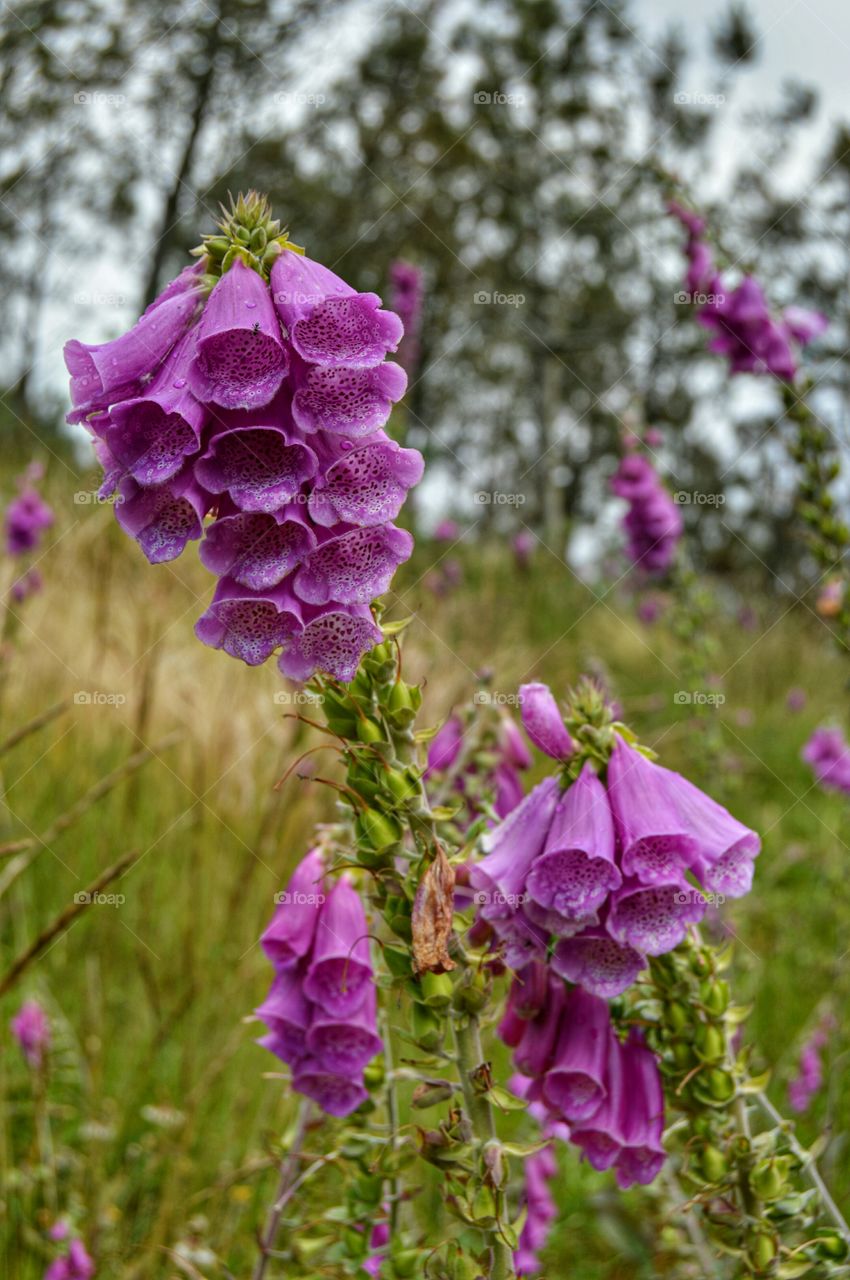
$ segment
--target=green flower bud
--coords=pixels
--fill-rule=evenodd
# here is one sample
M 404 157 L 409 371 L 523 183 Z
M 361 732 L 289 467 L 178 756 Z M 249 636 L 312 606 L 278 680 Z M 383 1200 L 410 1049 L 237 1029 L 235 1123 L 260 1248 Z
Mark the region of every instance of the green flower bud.
M 703 1174 L 707 1181 L 711 1183 L 720 1182 L 725 1176 L 728 1170 L 727 1162 L 723 1153 L 716 1147 L 708 1144 L 700 1156 L 700 1166 Z
M 776 1255 L 776 1245 L 773 1238 L 768 1233 L 757 1233 L 751 1242 L 749 1251 L 753 1265 L 759 1270 L 766 1270 L 773 1261 Z
M 773 1159 L 760 1162 L 751 1172 L 749 1178 L 750 1184 L 754 1192 L 763 1200 L 771 1200 L 776 1199 L 783 1195 L 787 1188 L 787 1178 L 790 1167 L 790 1157 L 778 1157 Z
M 383 727 L 372 720 L 368 718 L 358 719 L 357 732 L 357 736 L 363 743 L 370 744 L 385 741 L 385 731 Z
M 267 235 L 265 230 L 262 226 L 258 226 L 253 232 L 250 237 L 250 247 L 255 253 L 262 254 L 267 245 Z
M 401 837 L 401 829 L 392 817 L 373 809 L 367 809 L 359 814 L 356 821 L 356 825 L 358 833 L 358 843 L 363 842 L 377 852 L 382 852 L 397 843 Z
M 371 1061 L 365 1068 L 363 1074 L 364 1086 L 367 1090 L 371 1091 L 380 1087 L 383 1083 L 385 1076 L 384 1063 L 383 1058 L 380 1056 Z
M 673 1001 L 665 1007 L 664 1021 L 673 1031 L 680 1031 L 690 1024 L 691 1018 L 691 1014 L 687 1007 L 680 1002 Z
M 451 1004 L 453 992 L 453 983 L 449 975 L 427 972 L 422 975 L 420 987 L 421 991 L 420 1002 L 430 1009 L 441 1010 L 448 1009 Z
M 816 1250 L 819 1256 L 839 1261 L 843 1261 L 848 1256 L 848 1247 L 846 1242 L 835 1233 L 818 1237 L 816 1241 Z
M 418 793 L 418 783 L 412 780 L 406 771 L 389 769 L 384 776 L 384 780 L 387 789 L 399 803 L 404 803 Z
M 210 256 L 218 260 L 222 260 L 232 245 L 228 237 L 211 237 L 204 241 L 204 250 Z
M 418 1084 L 414 1090 L 411 1101 L 411 1106 L 416 1109 L 425 1109 L 449 1100 L 454 1096 L 454 1086 L 450 1081 L 442 1080 L 430 1080 Z
M 700 986 L 700 997 L 701 1001 L 710 1014 L 718 1017 L 724 1013 L 728 1007 L 730 994 L 728 983 L 724 980 L 705 980 Z
M 698 1054 L 706 1061 L 720 1061 L 724 1058 L 726 1050 L 725 1038 L 719 1028 L 711 1024 L 700 1024 L 695 1038 L 695 1043 Z
M 400 1249 L 392 1253 L 391 1260 L 392 1274 L 405 1280 L 416 1275 L 421 1255 L 418 1249 Z
M 443 1019 L 439 1018 L 433 1010 L 415 1001 L 412 1006 L 412 1032 L 415 1043 L 428 1052 L 436 1052 L 442 1045 L 445 1032 L 445 1025 Z
M 732 1099 L 735 1093 L 735 1082 L 729 1073 L 718 1068 L 714 1068 L 707 1073 L 707 1087 L 712 1097 L 719 1102 L 726 1102 Z

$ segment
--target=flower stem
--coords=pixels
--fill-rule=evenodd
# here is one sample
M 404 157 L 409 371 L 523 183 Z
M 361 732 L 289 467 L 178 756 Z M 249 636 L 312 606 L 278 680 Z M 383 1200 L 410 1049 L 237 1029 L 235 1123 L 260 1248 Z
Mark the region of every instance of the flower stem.
M 298 1113 L 295 1134 L 291 1146 L 281 1162 L 279 1180 L 274 1202 L 269 1210 L 264 1231 L 260 1239 L 260 1254 L 253 1272 L 252 1280 L 264 1280 L 269 1259 L 274 1246 L 282 1215 L 296 1178 L 298 1161 L 310 1119 L 311 1103 L 306 1098 L 301 1101 Z

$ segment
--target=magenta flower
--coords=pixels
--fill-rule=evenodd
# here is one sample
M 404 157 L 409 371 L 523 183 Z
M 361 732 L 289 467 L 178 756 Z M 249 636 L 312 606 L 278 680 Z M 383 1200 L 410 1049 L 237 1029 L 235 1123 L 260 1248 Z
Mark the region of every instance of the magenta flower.
M 380 364 L 388 352 L 397 349 L 403 330 L 399 317 L 390 311 L 380 310 L 380 299 L 376 294 L 358 293 L 333 272 L 303 255 L 288 251 L 279 256 L 271 271 L 271 288 L 275 306 L 295 350 L 305 361 L 328 367 L 369 368 Z
M 307 1038 L 313 1016 L 312 1006 L 303 994 L 303 970 L 299 967 L 282 969 L 276 975 L 266 999 L 254 1012 L 266 1025 L 270 1033 L 257 1042 L 287 1063 L 293 1066 L 308 1053 Z M 262 939 L 264 948 L 268 951 L 266 944 L 268 929 Z
M 622 1050 L 622 1089 L 620 1130 L 622 1145 L 615 1164 L 617 1182 L 621 1189 L 626 1189 L 635 1184 L 649 1185 L 660 1171 L 665 1159 L 665 1153 L 661 1141 L 664 1125 L 663 1089 L 657 1061 L 650 1049 L 646 1046 L 640 1033 L 633 1028 Z
M 300 602 L 294 598 L 287 582 L 258 596 L 234 581 L 225 578 L 220 580 L 211 603 L 195 625 L 195 633 L 204 644 L 224 651 L 251 666 L 261 665 L 278 649 L 293 637 L 302 633 L 304 617 Z
M 181 554 L 189 540 L 197 540 L 202 537 L 204 516 L 210 505 L 210 498 L 196 482 L 191 468 L 187 468 L 167 483 L 151 487 L 144 487 L 128 476 L 119 483 L 119 499 L 116 503 L 116 519 L 125 532 L 134 538 L 151 564 L 170 562 Z
M 44 1280 L 91 1280 L 95 1273 L 95 1265 L 81 1240 L 72 1240 L 69 1246 L 68 1252 L 65 1256 L 55 1259 L 48 1267 L 44 1276 Z
M 306 1058 L 300 1061 L 294 1071 L 292 1084 L 294 1089 L 315 1101 L 327 1114 L 337 1117 L 347 1116 L 369 1098 L 361 1078 L 336 1074 L 326 1069 L 314 1059 Z
M 551 1225 L 558 1217 L 557 1206 L 549 1189 L 549 1183 L 557 1172 L 557 1164 L 551 1144 L 530 1155 L 525 1162 L 525 1184 L 523 1197 L 526 1209 L 526 1217 L 520 1237 L 518 1247 L 513 1256 L 514 1266 L 519 1277 L 534 1275 L 540 1268 L 538 1253 L 545 1245 Z
M 10 1021 L 11 1031 L 21 1048 L 28 1064 L 35 1068 L 40 1067 L 51 1042 L 51 1032 L 49 1020 L 41 1005 L 35 1000 L 26 1000 Z
M 789 1104 L 796 1113 L 801 1114 L 808 1110 L 823 1084 L 823 1066 L 821 1054 L 835 1026 L 835 1020 L 831 1014 L 825 1014 L 820 1020 L 801 1050 L 796 1076 L 788 1083 L 788 1096 Z
M 397 567 L 411 556 L 414 540 L 409 533 L 389 523 L 355 528 L 332 538 L 325 538 L 309 555 L 294 577 L 294 591 L 305 602 L 315 605 L 325 604 L 332 600 L 344 604 L 366 604 L 386 591 Z
M 609 999 L 621 994 L 633 983 L 646 964 L 645 957 L 626 943 L 617 942 L 601 925 L 584 929 L 573 937 L 561 938 L 552 957 L 552 969 L 568 981 L 579 984 L 594 995 Z
M 208 413 L 187 387 L 187 378 L 197 345 L 197 330 L 193 329 L 176 344 L 144 392 L 138 397 L 124 401 L 111 409 L 105 440 L 115 461 L 122 467 L 122 473 L 130 476 L 143 486 L 157 486 L 175 477 L 188 457 L 197 453 Z
M 536 539 L 529 529 L 521 529 L 512 538 L 511 545 L 516 566 L 521 571 L 527 570 L 530 564 L 536 543 Z
M 347 683 L 354 679 L 362 654 L 381 642 L 382 634 L 367 605 L 334 606 L 328 611 L 307 606 L 302 611 L 303 629 L 287 638 L 277 664 L 281 674 L 295 681 L 305 681 L 317 670 L 325 671 L 339 680 Z
M 637 952 L 649 955 L 661 955 L 676 947 L 684 938 L 690 925 L 699 922 L 705 913 L 706 903 L 704 896 L 684 879 L 647 885 L 637 879 L 625 880 L 623 886 L 612 895 L 606 928 L 616 940 Z
M 290 969 L 309 954 L 312 945 L 320 909 L 324 901 L 324 869 L 322 855 L 318 849 L 312 849 L 296 867 L 284 892 L 279 895 L 278 906 L 273 919 L 261 937 L 261 945 L 268 958 L 278 971 Z
M 537 748 L 555 760 L 564 761 L 572 755 L 575 749 L 553 695 L 546 685 L 538 682 L 521 685 L 519 693 L 523 726 L 528 736 Z
M 373 974 L 369 952 L 368 927 L 361 899 L 344 876 L 336 884 L 320 909 L 310 963 L 304 982 L 304 994 L 313 1002 L 323 1007 L 329 1013 L 341 1018 L 353 1014 L 360 1008 L 366 998 Z
M 20 604 L 34 595 L 38 594 L 43 588 L 43 578 L 37 569 L 30 568 L 20 577 L 13 582 L 10 591 L 10 595 L 15 604 Z
M 316 475 L 317 461 L 314 451 L 280 425 L 229 426 L 222 422 L 222 429 L 211 437 L 206 451 L 195 463 L 195 474 L 200 486 L 215 494 L 227 493 L 237 508 L 247 512 L 275 513 L 299 495 L 302 485 Z
M 329 527 L 339 522 L 358 525 L 372 525 L 396 519 L 408 492 L 422 477 L 424 466 L 421 456 L 416 450 L 404 449 L 381 433 L 377 433 L 331 462 L 311 491 L 309 499 L 309 514 L 317 526 Z
M 5 513 L 6 543 L 7 553 L 12 556 L 18 556 L 37 549 L 44 531 L 53 525 L 55 517 L 52 509 L 32 487 L 26 487 L 9 505 Z
M 602 905 L 610 892 L 621 885 L 622 877 L 615 863 L 615 841 L 614 826 L 605 789 L 590 765 L 586 763 L 577 779 L 562 796 L 552 820 L 542 854 L 536 859 L 527 877 L 526 888 L 535 902 L 569 919 L 587 916 Z
M 384 1257 L 382 1251 L 390 1241 L 390 1227 L 387 1221 L 379 1221 L 373 1226 L 369 1239 L 370 1255 L 361 1265 L 361 1269 L 368 1275 L 374 1278 L 379 1276 Z
M 453 767 L 460 755 L 463 745 L 464 730 L 460 717 L 453 715 L 446 720 L 429 744 L 426 769 L 424 775 L 426 779 L 435 772 L 443 772 Z
M 400 366 L 389 361 L 368 369 L 329 367 L 306 363 L 293 356 L 292 383 L 296 389 L 292 404 L 293 419 L 298 427 L 306 433 L 317 431 L 330 432 L 348 439 L 359 439 L 370 435 L 387 423 L 393 405 L 404 396 L 408 378 Z
M 207 528 L 200 550 L 201 562 L 212 572 L 221 577 L 227 577 L 254 592 L 262 593 L 276 586 L 304 561 L 317 544 L 317 536 L 298 507 L 284 507 L 273 514 L 258 512 L 239 512 L 229 515 L 221 515 Z
M 400 357 L 405 367 L 409 372 L 415 370 L 419 359 L 419 339 L 423 301 L 423 271 L 409 261 L 397 260 L 391 264 L 389 275 L 390 281 L 390 295 L 392 308 L 399 316 L 403 324 L 404 336 L 400 349 Z
M 461 530 L 458 522 L 450 518 L 445 518 L 438 522 L 434 530 L 434 539 L 439 542 L 455 542 L 461 537 Z
M 470 882 L 478 892 L 476 899 L 481 905 L 480 915 L 492 922 L 513 917 L 524 900 L 526 876 L 532 864 L 542 851 L 559 798 L 558 784 L 556 778 L 547 778 L 531 791 L 524 799 L 485 840 L 488 850 L 487 855 L 470 869 Z
M 553 1066 L 559 1041 L 562 1014 L 565 1004 L 565 990 L 560 980 L 552 979 L 549 984 L 546 1003 L 538 1014 L 527 1022 L 523 1036 L 514 1054 L 514 1061 L 519 1070 L 533 1078 L 543 1077 Z
M 198 330 L 197 347 L 188 375 L 193 394 L 200 401 L 216 404 L 225 409 L 253 410 L 268 404 L 277 393 L 287 372 L 288 358 L 268 289 L 259 275 L 237 258 L 219 280 L 207 301 Z
M 606 1095 L 606 1069 L 610 1039 L 612 1034 L 608 1004 L 603 1000 L 576 987 L 567 995 L 561 1016 L 560 1028 L 552 1063 L 543 1080 L 543 1095 L 547 1104 L 569 1122 L 579 1122 L 592 1116 Z
M 612 1034 L 608 1041 L 608 1054 L 605 1077 L 605 1095 L 600 1105 L 591 1117 L 571 1127 L 571 1139 L 580 1149 L 597 1172 L 608 1170 L 614 1165 L 624 1145 L 623 1120 L 624 1087 L 623 1082 L 623 1049 L 617 1038 Z
M 672 565 L 683 528 L 680 511 L 662 484 L 650 459 L 641 453 L 628 453 L 622 458 L 611 483 L 612 491 L 629 502 L 630 507 L 623 521 L 623 527 L 627 535 L 627 555 L 636 567 L 648 576 L 663 576 Z
M 307 1038 L 307 1050 L 326 1069 L 334 1074 L 345 1076 L 361 1071 L 372 1058 L 382 1051 L 382 1042 L 377 1032 L 376 1009 L 376 991 L 373 985 L 367 988 L 366 997 L 360 1007 L 355 1012 L 344 1017 L 339 1017 L 327 1012 L 318 1011 L 312 1020 Z
M 820 727 L 813 732 L 802 753 L 803 760 L 811 766 L 817 781 L 822 788 L 850 794 L 850 747 L 845 740 L 842 730 L 837 727 Z
M 130 331 L 117 339 L 101 345 L 88 345 L 72 339 L 64 347 L 64 358 L 71 380 L 71 395 L 74 408 L 68 421 L 81 422 L 93 412 L 141 394 L 144 385 L 196 318 L 201 305 L 198 267 L 191 267 L 182 272 L 154 302 Z

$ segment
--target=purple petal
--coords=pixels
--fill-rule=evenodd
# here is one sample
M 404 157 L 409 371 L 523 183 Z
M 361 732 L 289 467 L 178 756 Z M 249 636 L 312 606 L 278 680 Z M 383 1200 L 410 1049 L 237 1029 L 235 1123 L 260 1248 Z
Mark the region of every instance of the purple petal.
M 236 582 L 254 591 L 263 592 L 275 586 L 303 561 L 316 544 L 316 537 L 297 508 L 289 507 L 272 515 L 264 513 L 241 513 L 220 517 L 207 528 L 200 549 L 201 562 L 211 571 L 220 576 L 229 576 Z
M 574 745 L 567 730 L 555 699 L 546 685 L 541 683 L 522 684 L 519 691 L 522 721 L 527 735 L 538 748 L 551 758 L 562 761 L 568 759 L 574 752 Z
M 340 522 L 358 525 L 380 524 L 396 518 L 405 500 L 408 490 L 420 480 L 424 469 L 424 462 L 417 450 L 402 448 L 382 434 L 378 435 L 339 457 L 317 482 L 310 496 L 309 511 L 316 524 L 327 527 Z
M 262 948 L 273 965 L 280 970 L 289 968 L 305 957 L 311 948 L 319 912 L 325 898 L 323 880 L 324 869 L 322 854 L 314 848 L 299 863 L 288 882 L 286 890 L 278 896 L 278 905 L 273 919 L 261 937 Z
M 202 401 L 215 403 L 227 409 L 254 409 L 268 404 L 277 393 L 286 374 L 288 365 L 287 354 L 281 338 L 280 327 L 267 287 L 259 275 L 237 259 L 216 284 L 207 302 L 199 328 L 197 353 L 188 375 L 194 394 Z
M 546 1102 L 569 1121 L 575 1122 L 590 1119 L 607 1094 L 606 1081 L 609 1046 L 612 1034 L 608 1005 L 605 1001 L 576 987 L 567 996 L 564 1004 L 557 1043 L 552 1064 L 545 1075 L 543 1091 Z
M 412 554 L 413 538 L 408 532 L 388 523 L 350 530 L 321 544 L 309 556 L 294 578 L 294 588 L 297 595 L 309 604 L 320 605 L 332 601 L 347 604 L 367 604 L 387 590 L 396 568 Z
M 296 423 L 304 432 L 329 431 L 355 440 L 372 434 L 387 423 L 393 404 L 404 395 L 407 379 L 403 369 L 394 363 L 386 362 L 369 369 L 327 368 L 320 365 L 309 365 L 299 362 L 293 379 L 297 387 L 293 400 L 293 416 Z
M 610 1000 L 625 991 L 635 980 L 646 964 L 645 957 L 629 945 L 618 942 L 601 927 L 593 927 L 573 937 L 560 940 L 552 957 L 552 969 L 568 981 L 579 984 L 591 993 Z
M 367 921 L 361 900 L 349 881 L 342 877 L 331 891 L 321 909 L 316 929 L 311 961 L 304 983 L 305 996 L 328 1012 L 341 1017 L 349 1017 L 363 1004 L 374 977 L 370 959 Z
M 304 627 L 288 639 L 278 661 L 278 667 L 282 675 L 296 681 L 305 681 L 318 671 L 324 672 L 345 683 L 353 680 L 363 654 L 379 643 L 382 638 L 382 632 L 375 622 L 370 609 L 365 604 L 311 609 L 308 605 L 303 608 Z
M 212 437 L 205 454 L 195 463 L 195 473 L 200 485 L 214 493 L 228 493 L 237 507 L 246 512 L 274 513 L 297 497 L 303 483 L 315 475 L 317 464 L 315 453 L 281 426 L 252 426 L 228 428 Z
M 602 905 L 610 891 L 620 886 L 622 877 L 614 862 L 615 839 L 613 822 L 605 789 L 591 766 L 586 763 L 577 779 L 562 796 L 554 815 L 543 852 L 531 868 L 526 883 L 529 894 L 541 906 L 555 910 L 567 918 L 586 916 Z
M 195 625 L 195 633 L 200 640 L 211 647 L 220 649 L 252 666 L 261 665 L 278 648 L 302 627 L 301 608 L 285 585 L 258 596 L 232 580 L 222 579 L 218 584 L 211 604 Z
M 607 924 L 608 930 L 617 941 L 628 944 L 636 951 L 651 955 L 661 955 L 677 946 L 684 938 L 690 925 L 702 919 L 706 908 L 704 896 L 684 880 L 677 883 L 646 885 L 637 880 L 629 880 L 612 896 L 610 914 Z
M 190 468 L 166 484 L 144 489 L 129 477 L 121 481 L 119 488 L 120 501 L 116 502 L 115 513 L 119 525 L 136 540 L 150 563 L 155 564 L 171 561 L 181 554 L 189 540 L 197 540 L 202 536 L 204 517 L 210 505 L 210 499 L 195 482 Z

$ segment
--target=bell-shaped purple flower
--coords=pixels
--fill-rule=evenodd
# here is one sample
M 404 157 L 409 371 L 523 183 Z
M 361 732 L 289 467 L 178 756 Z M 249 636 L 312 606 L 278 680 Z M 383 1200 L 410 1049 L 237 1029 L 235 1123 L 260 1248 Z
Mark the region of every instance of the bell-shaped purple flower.
M 636 951 L 650 955 L 661 955 L 677 946 L 685 938 L 689 926 L 700 921 L 705 913 L 706 903 L 703 894 L 683 879 L 677 882 L 647 885 L 639 880 L 625 880 L 622 887 L 612 895 L 606 928 L 617 941 L 627 944 Z
M 292 382 L 295 389 L 292 408 L 294 422 L 305 432 L 325 431 L 350 439 L 359 439 L 373 434 L 387 422 L 394 404 L 404 396 L 408 377 L 399 365 L 388 361 L 368 369 L 337 368 L 304 363 L 296 355 L 293 359 Z
M 318 1060 L 326 1070 L 338 1075 L 351 1076 L 361 1071 L 372 1058 L 382 1051 L 383 1045 L 377 1032 L 376 1011 L 376 988 L 371 984 L 359 1009 L 343 1017 L 317 1010 L 311 1024 L 307 1038 L 307 1048 L 310 1054 Z
M 850 747 L 845 740 L 842 728 L 821 726 L 814 731 L 802 752 L 802 759 L 811 766 L 818 784 L 826 790 L 835 790 L 850 794 Z
M 273 514 L 296 498 L 303 484 L 317 473 L 317 459 L 313 450 L 297 438 L 297 433 L 275 423 L 246 426 L 227 425 L 210 438 L 206 451 L 195 465 L 196 478 L 203 487 L 213 493 L 228 493 L 237 508 L 244 511 Z
M 666 1157 L 661 1141 L 664 1125 L 663 1089 L 657 1061 L 654 1054 L 645 1044 L 639 1032 L 632 1030 L 621 1054 L 623 1091 L 620 1129 L 622 1144 L 615 1163 L 617 1182 L 621 1189 L 626 1189 L 635 1184 L 647 1185 L 653 1181 L 660 1171 Z
M 653 763 L 618 737 L 608 764 L 607 779 L 608 794 L 622 848 L 621 866 L 624 875 L 637 877 L 647 884 L 658 884 L 678 879 L 693 862 L 699 851 L 698 842 L 690 832 L 671 800 L 669 788 L 665 784 L 668 771 Z
M 608 1003 L 578 987 L 574 987 L 565 999 L 553 1061 L 544 1078 L 543 1095 L 547 1104 L 571 1122 L 579 1122 L 592 1116 L 606 1095 L 607 1060 L 612 1033 Z
M 330 892 L 320 911 L 311 957 L 304 984 L 304 995 L 327 1012 L 338 1017 L 347 1017 L 355 1013 L 364 1002 L 373 979 L 373 972 L 370 959 L 367 921 L 360 897 L 347 879 L 342 876 Z
M 793 338 L 800 346 L 804 346 L 822 335 L 829 326 L 829 320 L 823 313 L 797 306 L 788 306 L 783 313 L 783 322 Z
M 535 746 L 553 759 L 564 761 L 574 753 L 575 748 L 553 695 L 547 686 L 541 683 L 529 683 L 521 686 L 519 692 L 523 726 L 528 736 Z
M 287 250 L 276 260 L 271 273 L 271 287 L 275 306 L 296 352 L 306 361 L 330 367 L 368 368 L 380 364 L 388 352 L 396 350 L 403 332 L 401 321 L 393 312 L 380 310 L 381 300 L 376 294 L 360 294 L 327 268 L 303 255 Z
M 11 1020 L 10 1027 L 13 1035 L 19 1044 L 28 1064 L 33 1067 L 39 1067 L 50 1044 L 51 1038 L 50 1022 L 42 1006 L 35 1000 L 25 1000 Z
M 625 1142 L 622 1123 L 624 1098 L 623 1075 L 623 1049 L 616 1036 L 612 1034 L 608 1041 L 608 1053 L 605 1075 L 605 1096 L 592 1116 L 571 1126 L 571 1141 L 580 1148 L 593 1168 L 599 1172 L 610 1169 L 618 1158 Z
M 564 986 L 558 979 L 551 979 L 549 985 L 546 1003 L 538 1014 L 527 1022 L 523 1037 L 514 1054 L 514 1061 L 521 1072 L 533 1078 L 542 1077 L 553 1065 L 565 1000 Z
M 263 594 L 256 594 L 232 580 L 226 578 L 219 581 L 211 603 L 195 625 L 195 633 L 202 642 L 213 648 L 221 649 L 251 666 L 262 665 L 283 643 L 302 630 L 302 613 L 300 604 L 285 583 Z
M 615 863 L 615 839 L 614 826 L 605 789 L 590 764 L 586 762 L 578 778 L 561 797 L 551 823 L 542 855 L 535 861 L 528 874 L 526 888 L 535 902 L 568 918 L 587 916 L 602 905 L 610 891 L 619 887 L 623 879 Z
M 320 910 L 325 900 L 323 877 L 324 873 L 323 857 L 318 849 L 313 849 L 303 858 L 294 871 L 285 890 L 278 897 L 278 905 L 274 916 L 261 938 L 262 949 L 276 969 L 280 971 L 291 968 L 310 953 Z
M 345 1117 L 349 1115 L 366 1101 L 369 1095 L 360 1078 L 350 1075 L 340 1075 L 326 1070 L 321 1063 L 311 1058 L 306 1058 L 299 1063 L 293 1075 L 292 1085 L 294 1089 L 315 1101 L 326 1113 L 335 1117 Z
M 319 670 L 343 682 L 350 682 L 354 677 L 363 654 L 382 641 L 382 632 L 375 622 L 368 605 L 337 605 L 321 608 L 304 605 L 302 609 L 303 627 L 286 640 L 278 662 L 278 670 L 288 678 L 303 683 Z
M 646 957 L 627 944 L 616 941 L 603 926 L 593 926 L 572 937 L 560 939 L 552 957 L 552 968 L 568 981 L 579 984 L 588 991 L 605 999 L 611 999 L 625 991 L 635 980 L 646 964 Z
M 48 1267 L 44 1276 L 44 1280 L 91 1280 L 95 1273 L 95 1265 L 81 1240 L 77 1239 L 70 1242 L 67 1254 L 54 1260 Z
M 196 268 L 187 268 L 126 334 L 106 344 L 88 345 L 73 339 L 64 345 L 64 360 L 71 378 L 71 393 L 74 410 L 68 420 L 81 422 L 90 412 L 107 407 L 141 392 L 143 383 L 154 372 L 192 323 L 200 306 Z
M 532 864 L 542 851 L 559 798 L 558 779 L 551 777 L 538 784 L 512 812 L 485 839 L 488 855 L 470 868 L 470 881 L 476 890 L 482 916 L 489 921 L 512 916 L 524 899 L 526 877 Z
M 277 393 L 287 372 L 288 363 L 278 321 L 267 286 L 258 274 L 237 258 L 219 280 L 207 301 L 199 327 L 196 355 L 189 371 L 189 384 L 199 400 L 229 409 L 254 409 L 268 404 Z
M 429 744 L 425 779 L 433 773 L 445 771 L 453 767 L 460 755 L 463 746 L 464 730 L 460 717 L 454 715 L 449 717 L 437 732 Z
M 266 999 L 254 1012 L 265 1023 L 270 1033 L 257 1042 L 290 1065 L 294 1065 L 308 1053 L 307 1039 L 314 1011 L 302 992 L 303 974 L 300 969 L 295 967 L 282 970 L 276 974 Z
M 343 450 L 336 461 L 332 461 L 315 484 L 309 497 L 309 512 L 316 525 L 329 527 L 340 522 L 357 525 L 372 525 L 394 520 L 398 515 L 408 492 L 422 477 L 424 466 L 422 457 L 417 450 L 403 448 L 379 432 L 347 452 Z
M 200 549 L 200 558 L 205 567 L 219 576 L 227 576 L 252 591 L 263 592 L 276 586 L 304 561 L 316 544 L 316 536 L 297 506 L 283 507 L 273 515 L 261 512 L 239 512 L 218 517 L 206 530 Z
M 526 1210 L 526 1215 L 517 1250 L 513 1254 L 514 1269 L 519 1276 L 523 1277 L 535 1274 L 542 1267 L 537 1254 L 546 1243 L 551 1225 L 558 1215 L 557 1205 L 549 1189 L 549 1183 L 557 1171 L 557 1164 L 551 1144 L 534 1153 L 525 1162 L 525 1184 L 523 1197 Z
M 400 358 L 404 366 L 409 372 L 415 370 L 419 357 L 419 339 L 423 302 L 423 271 L 414 264 L 404 260 L 397 260 L 391 264 L 389 275 L 391 288 L 390 300 L 392 308 L 398 315 L 403 325 L 404 335 L 400 351 Z
M 187 374 L 195 352 L 197 329 L 193 329 L 177 343 L 141 396 L 116 405 L 110 412 L 110 425 L 106 432 L 106 441 L 113 456 L 138 483 L 145 486 L 159 485 L 173 478 L 183 468 L 186 458 L 198 451 L 202 431 L 208 416 L 206 409 L 197 401 L 187 385 Z
M 367 604 L 387 590 L 396 568 L 410 557 L 413 549 L 413 535 L 389 523 L 356 528 L 324 541 L 309 555 L 295 576 L 294 589 L 299 598 L 312 605 L 321 605 L 332 601 L 345 604 Z
M 204 517 L 211 504 L 211 499 L 197 484 L 190 466 L 166 484 L 145 489 L 129 476 L 119 483 L 119 499 L 116 503 L 116 518 L 120 526 L 136 540 L 149 562 L 155 564 L 172 561 L 181 554 L 189 540 L 197 540 L 202 536 Z

